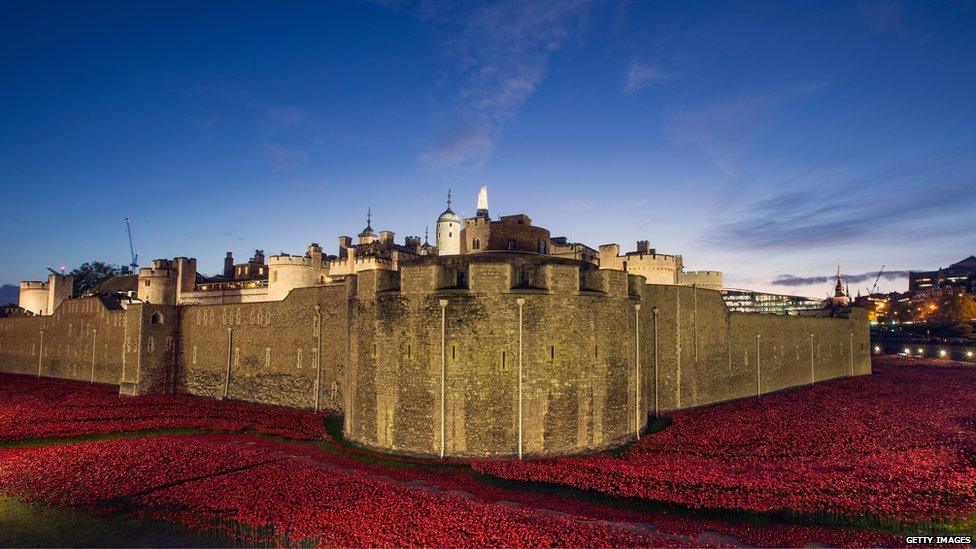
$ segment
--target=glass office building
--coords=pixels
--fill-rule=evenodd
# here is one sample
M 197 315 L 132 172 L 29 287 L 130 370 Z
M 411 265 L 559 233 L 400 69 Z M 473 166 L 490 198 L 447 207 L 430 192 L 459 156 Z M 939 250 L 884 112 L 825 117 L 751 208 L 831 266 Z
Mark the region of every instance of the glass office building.
M 788 315 L 796 315 L 801 312 L 824 309 L 824 300 L 798 296 L 775 294 L 747 290 L 729 289 L 723 289 L 721 293 L 729 310 L 733 312 L 741 312 Z

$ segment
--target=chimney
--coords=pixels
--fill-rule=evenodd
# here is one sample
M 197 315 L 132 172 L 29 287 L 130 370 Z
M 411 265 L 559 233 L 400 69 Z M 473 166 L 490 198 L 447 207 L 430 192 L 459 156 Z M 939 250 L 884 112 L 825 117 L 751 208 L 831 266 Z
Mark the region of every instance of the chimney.
M 224 260 L 223 276 L 227 278 L 234 278 L 234 261 L 232 252 L 228 251 Z
M 647 254 L 649 250 L 649 241 L 645 240 L 637 241 L 637 252 L 641 254 Z
M 259 249 L 257 249 L 256 251 L 255 249 L 255 254 L 253 259 L 254 263 L 263 264 L 265 263 L 265 258 L 264 251 Z
M 387 246 L 392 246 L 394 243 L 395 233 L 391 231 L 381 231 L 379 234 L 379 238 L 381 243 Z

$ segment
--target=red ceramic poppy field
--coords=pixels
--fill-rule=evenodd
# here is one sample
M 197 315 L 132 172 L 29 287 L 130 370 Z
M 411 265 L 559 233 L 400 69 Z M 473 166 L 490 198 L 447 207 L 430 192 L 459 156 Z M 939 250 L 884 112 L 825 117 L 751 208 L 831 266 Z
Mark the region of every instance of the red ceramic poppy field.
M 53 438 L 166 429 L 201 429 L 227 431 L 251 431 L 300 439 L 319 439 L 326 436 L 322 421 L 324 414 L 303 410 L 182 395 L 152 395 L 120 399 L 117 386 L 99 385 L 49 378 L 0 373 L 0 441 Z
M 116 514 L 178 523 L 200 531 L 216 531 L 238 544 L 348 546 L 496 545 L 557 546 L 802 546 L 814 543 L 841 546 L 888 546 L 901 544 L 914 521 L 961 523 L 974 510 L 974 435 L 976 424 L 975 369 L 876 364 L 876 375 L 674 414 L 671 428 L 643 439 L 618 458 L 606 455 L 548 460 L 492 461 L 448 464 L 391 458 L 343 447 L 325 435 L 321 413 L 177 396 L 118 398 L 113 387 L 0 374 L 0 489 L 0 493 L 27 501 L 41 501 L 98 515 Z M 866 517 L 884 520 L 845 523 L 836 517 Z M 200 429 L 207 433 L 166 433 L 172 429 Z M 132 438 L 114 439 L 116 432 L 139 432 Z M 29 445 L 24 440 L 59 438 Z M 80 435 L 97 435 L 93 440 L 71 439 Z
M 966 520 L 976 514 L 976 367 L 953 367 L 945 362 L 935 366 L 895 358 L 875 361 L 875 375 L 841 380 L 755 398 L 674 413 L 672 426 L 660 433 L 642 439 L 619 458 L 604 455 L 528 461 L 487 461 L 474 464 L 479 471 L 506 478 L 566 485 L 627 497 L 669 502 L 688 507 L 857 517 L 870 516 L 902 522 Z

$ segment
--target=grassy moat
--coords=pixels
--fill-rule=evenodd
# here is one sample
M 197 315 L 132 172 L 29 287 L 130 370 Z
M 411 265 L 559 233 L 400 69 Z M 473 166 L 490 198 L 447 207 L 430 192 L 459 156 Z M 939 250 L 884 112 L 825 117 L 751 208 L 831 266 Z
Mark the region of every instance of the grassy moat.
M 875 356 L 874 375 L 832 381 L 770 395 L 680 412 L 654 423 L 640 442 L 596 455 L 524 460 L 429 460 L 379 454 L 343 442 L 335 419 L 308 411 L 174 395 L 119 399 L 115 387 L 0 373 L 0 543 L 4 546 L 325 546 L 428 545 L 799 546 L 815 544 L 842 546 L 899 546 L 907 535 L 972 534 L 976 523 L 976 422 L 976 368 L 949 362 Z

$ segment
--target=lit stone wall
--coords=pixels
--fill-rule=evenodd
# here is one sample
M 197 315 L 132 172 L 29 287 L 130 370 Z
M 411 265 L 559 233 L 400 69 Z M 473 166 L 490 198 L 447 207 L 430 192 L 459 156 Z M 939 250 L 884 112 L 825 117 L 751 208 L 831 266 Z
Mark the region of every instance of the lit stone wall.
M 342 388 L 336 379 L 347 359 L 348 308 L 347 287 L 355 287 L 354 277 L 348 283 L 293 290 L 284 301 L 247 304 L 181 307 L 180 344 L 177 357 L 178 372 L 175 377 L 178 390 L 197 395 L 228 398 L 301 407 L 314 407 L 317 384 L 320 408 L 337 408 Z M 322 356 L 320 375 L 318 357 L 320 345 Z M 321 317 L 321 337 L 319 323 L 319 313 Z
M 692 407 L 759 394 L 832 378 L 870 373 L 867 317 L 857 309 L 850 318 L 819 318 L 729 313 L 718 291 L 686 286 L 644 284 L 644 279 L 621 271 L 583 269 L 573 261 L 542 256 L 473 254 L 403 266 L 402 271 L 366 270 L 339 283 L 295 289 L 279 302 L 181 306 L 131 304 L 126 311 L 108 311 L 98 299 L 69 300 L 52 317 L 0 318 L 0 370 L 45 375 L 88 380 L 94 350 L 97 381 L 118 383 L 122 394 L 174 391 L 291 406 L 342 410 L 349 439 L 384 450 L 426 455 L 473 456 L 515 456 L 519 449 L 519 357 L 522 365 L 522 451 L 527 455 L 573 453 L 603 448 L 630 439 L 652 411 Z
M 24 309 L 36 315 L 50 315 L 51 311 L 48 307 L 48 287 L 45 282 L 35 281 L 25 281 L 20 283 L 19 298 L 19 306 Z
M 128 318 L 126 310 L 108 310 L 97 297 L 66 301 L 51 316 L 0 318 L 0 371 L 90 381 L 93 373 L 95 382 L 117 384 L 121 378 L 125 335 Z
M 696 286 L 703 289 L 708 289 L 717 291 L 723 289 L 723 276 L 721 272 L 715 271 L 686 271 L 677 273 L 678 284 L 689 286 Z

